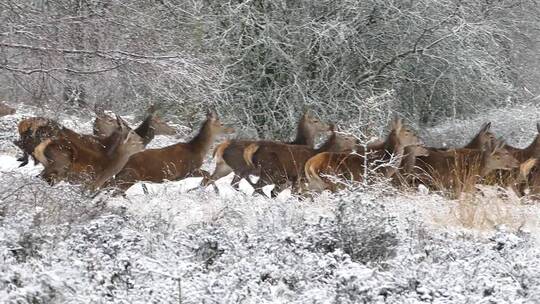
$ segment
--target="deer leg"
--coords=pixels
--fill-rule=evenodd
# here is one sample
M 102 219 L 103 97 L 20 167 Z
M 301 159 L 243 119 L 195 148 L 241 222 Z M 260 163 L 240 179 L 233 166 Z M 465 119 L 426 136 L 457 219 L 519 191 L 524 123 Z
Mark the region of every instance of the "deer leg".
M 29 157 L 28 153 L 24 152 L 22 157 L 17 158 L 17 161 L 21 162 L 21 164 L 19 164 L 19 167 L 22 167 L 27 165 L 29 161 Z
M 210 184 L 214 184 L 215 181 L 233 172 L 233 169 L 227 165 L 224 161 L 219 161 L 221 162 L 216 163 L 216 167 L 213 173 L 209 178 L 203 179 L 202 185 L 204 186 L 208 186 Z
M 232 181 L 231 180 L 231 185 L 234 189 L 239 190 L 239 182 L 241 181 L 242 177 L 236 174 L 235 174 Z M 247 180 L 249 184 L 253 186 L 253 184 L 249 178 L 249 177 L 245 179 Z
M 143 191 L 143 193 L 146 195 L 150 194 L 149 193 L 147 186 L 143 183 L 141 184 Z

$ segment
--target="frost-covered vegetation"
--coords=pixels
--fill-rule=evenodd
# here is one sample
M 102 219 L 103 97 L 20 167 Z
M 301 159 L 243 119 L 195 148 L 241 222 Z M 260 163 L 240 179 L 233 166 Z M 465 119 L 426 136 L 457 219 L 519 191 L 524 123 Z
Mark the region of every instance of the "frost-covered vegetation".
M 145 195 L 137 184 L 123 197 L 112 197 L 106 191 L 96 195 L 64 183 L 51 187 L 36 177 L 41 166 L 18 169 L 14 158 L 18 152 L 8 143 L 16 137 L 14 124 L 23 114 L 1 118 L 3 127 L 0 164 L 0 250 L 2 257 L 0 268 L 0 300 L 7 303 L 293 303 L 465 303 L 533 303 L 540 300 L 540 248 L 538 244 L 540 209 L 532 202 L 510 196 L 503 199 L 495 189 L 485 188 L 483 197 L 471 197 L 460 201 L 450 200 L 437 194 L 398 190 L 383 182 L 363 188 L 359 186 L 336 194 L 323 193 L 312 198 L 295 197 L 284 193 L 275 199 L 235 191 L 224 181 L 219 181 L 220 195 L 211 188 L 193 188 L 198 179 L 149 186 L 150 193 Z M 79 131 L 89 131 L 89 125 L 79 118 L 66 116 L 63 122 Z M 159 137 L 153 146 L 161 146 L 180 139 Z M 497 119 L 509 111 L 494 111 L 491 119 Z M 435 134 L 449 127 L 442 125 L 428 132 Z
M 126 197 L 114 196 L 107 190 L 95 194 L 64 182 L 51 187 L 37 177 L 42 166 L 17 167 L 17 122 L 29 116 L 47 116 L 78 132 L 91 133 L 95 104 L 120 114 L 133 125 L 150 102 L 161 106 L 159 114 L 179 131 L 175 137 L 157 136 L 148 147 L 161 147 L 187 139 L 196 131 L 206 109 L 215 108 L 223 122 L 235 128 L 237 138 L 290 138 L 301 112 L 307 108 L 322 120 L 335 123 L 365 142 L 386 133 L 391 116 L 398 114 L 413 127 L 428 146 L 462 146 L 485 121 L 492 121 L 492 131 L 513 145 L 524 147 L 532 140 L 540 113 L 538 30 L 540 23 L 539 5 L 536 1 L 384 0 L 207 1 L 201 0 L 120 1 L 116 0 L 4 0 L 0 2 L 0 100 L 16 108 L 17 114 L 0 117 L 0 303 L 535 303 L 540 302 L 540 210 L 536 202 L 493 187 L 479 186 L 481 193 L 452 200 L 425 189 L 396 189 L 383 180 L 367 185 L 356 185 L 335 194 L 324 193 L 300 198 L 286 190 L 274 199 L 252 194 L 253 189 L 232 190 L 225 179 L 218 181 L 219 194 L 212 188 L 197 188 L 198 179 L 145 185 L 150 194 L 145 194 L 140 182 L 127 191 Z M 202 168 L 212 171 L 213 165 L 209 156 Z

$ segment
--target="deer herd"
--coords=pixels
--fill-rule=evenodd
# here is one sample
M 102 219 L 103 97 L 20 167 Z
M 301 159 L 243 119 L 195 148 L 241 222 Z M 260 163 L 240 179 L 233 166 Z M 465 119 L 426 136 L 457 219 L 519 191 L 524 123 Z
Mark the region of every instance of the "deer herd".
M 421 184 L 431 189 L 444 192 L 454 197 L 474 190 L 476 184 L 483 183 L 512 189 L 519 197 L 528 194 L 540 197 L 540 166 L 536 163 L 540 156 L 540 124 L 537 124 L 538 134 L 530 145 L 524 149 L 513 147 L 497 139 L 490 129 L 491 123 L 485 123 L 471 141 L 463 147 L 449 148 L 426 147 L 412 130 L 399 118 L 393 118 L 386 139 L 364 144 L 360 143 L 356 137 L 338 132 L 335 126 L 321 121 L 306 111 L 298 121 L 295 141 L 243 140 L 227 140 L 217 145 L 213 153 L 216 165 L 213 175 L 201 169 L 204 160 L 219 135 L 233 133 L 233 129 L 223 125 L 215 111 L 209 111 L 198 133 L 191 140 L 156 149 L 144 149 L 155 135 L 173 135 L 177 131 L 158 118 L 155 107 L 149 107 L 144 120 L 134 130 L 119 115 L 114 118 L 97 109 L 92 135 L 80 134 L 61 125 L 56 121 L 41 117 L 24 118 L 18 125 L 19 138 L 15 143 L 24 153 L 19 159 L 21 167 L 28 164 L 30 157 L 44 166 L 40 176 L 51 185 L 61 181 L 83 184 L 92 191 L 112 186 L 122 193 L 138 181 L 156 182 L 175 181 L 194 176 L 203 177 L 202 186 L 215 185 L 215 181 L 234 172 L 233 185 L 244 177 L 259 193 L 264 186 L 273 184 L 272 197 L 290 185 L 295 192 L 331 190 L 336 191 L 347 185 L 346 181 L 368 182 L 375 176 L 383 176 L 397 187 L 417 187 Z M 316 149 L 315 142 L 320 135 L 327 135 L 327 139 Z M 259 177 L 255 183 L 250 178 L 251 174 Z

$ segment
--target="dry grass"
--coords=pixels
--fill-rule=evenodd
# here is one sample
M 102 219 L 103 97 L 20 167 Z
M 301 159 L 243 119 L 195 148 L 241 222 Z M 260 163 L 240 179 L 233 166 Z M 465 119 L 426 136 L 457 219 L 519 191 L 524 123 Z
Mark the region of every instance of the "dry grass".
M 527 213 L 520 200 L 512 190 L 505 190 L 497 187 L 481 185 L 476 185 L 476 192 L 462 194 L 451 209 L 451 216 L 448 220 L 449 223 L 453 222 L 459 226 L 470 229 L 483 230 L 490 230 L 503 225 L 512 230 L 517 231 L 525 227 L 530 220 L 534 220 Z

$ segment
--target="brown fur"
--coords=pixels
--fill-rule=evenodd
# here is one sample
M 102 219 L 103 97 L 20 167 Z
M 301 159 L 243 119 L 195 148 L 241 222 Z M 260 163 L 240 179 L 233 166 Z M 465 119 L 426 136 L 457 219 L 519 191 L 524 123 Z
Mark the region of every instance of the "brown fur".
M 27 164 L 29 160 L 29 156 L 33 153 L 34 149 L 44 140 L 48 138 L 55 138 L 61 131 L 62 127 L 56 121 L 42 117 L 31 117 L 20 121 L 18 125 L 19 139 L 13 143 L 23 151 L 23 156 L 18 159 L 21 163 L 20 166 L 23 166 Z
M 449 191 L 454 197 L 458 197 L 463 192 L 470 192 L 482 177 L 497 169 L 508 170 L 519 167 L 519 162 L 500 144 L 484 150 L 464 149 L 453 149 L 446 151 L 439 151 L 431 149 L 428 156 L 420 156 L 416 158 L 416 166 L 414 174 L 417 181 L 433 189 Z
M 530 183 L 530 179 L 525 179 L 520 175 L 524 174 L 517 168 L 512 170 L 496 170 L 488 175 L 485 179 L 487 183 L 513 189 L 518 196 L 522 196 Z M 522 164 L 527 166 L 526 162 L 531 159 L 540 159 L 540 124 L 537 123 L 537 130 L 538 132 L 534 140 L 525 148 L 519 148 L 508 145 L 505 145 L 505 148 Z
M 216 157 L 216 167 L 210 179 L 204 182 L 205 185 L 212 183 L 212 182 L 233 172 L 235 173 L 235 180 L 239 180 L 241 178 L 245 178 L 254 173 L 253 167 L 250 166 L 244 161 L 243 154 L 245 148 L 254 143 L 259 143 L 274 142 L 272 141 L 256 141 L 235 140 L 229 141 L 226 146 L 216 148 L 215 159 Z M 288 142 L 288 144 L 295 145 L 305 145 L 313 147 L 314 145 L 315 136 L 319 133 L 329 131 L 329 126 L 306 112 L 302 116 L 298 124 L 296 137 L 294 141 Z
M 138 181 L 162 182 L 166 180 L 178 180 L 192 175 L 199 170 L 203 162 L 203 160 L 214 140 L 215 136 L 221 133 L 229 133 L 234 130 L 224 127 L 218 119 L 216 112 L 208 113 L 207 119 L 204 123 L 198 135 L 189 142 L 185 143 L 180 143 L 159 149 L 149 149 L 133 155 L 122 170 L 116 177 L 115 181 L 118 188 L 125 190 Z
M 120 126 L 112 135 L 104 139 L 100 142 L 89 140 L 91 137 L 84 137 L 68 129 L 64 128 L 57 138 L 51 139 L 47 139 L 37 146 L 34 152 L 34 156 L 46 167 L 42 173 L 42 177 L 52 184 L 60 180 L 65 180 L 73 182 L 84 182 L 89 184 L 90 189 L 94 190 L 98 189 L 110 178 L 115 174 L 120 171 L 131 155 L 143 149 L 142 139 L 132 131 L 125 132 Z
M 153 139 L 155 135 L 175 135 L 177 131 L 162 120 L 155 114 L 156 108 L 152 105 L 147 111 L 147 116 L 135 130 L 135 132 L 143 139 L 145 146 Z M 110 136 L 116 127 L 116 120 L 100 110 L 96 110 L 96 118 L 93 127 L 93 134 L 100 137 Z M 127 122 L 123 121 L 126 128 L 131 129 Z
M 256 187 L 260 187 L 266 184 L 276 184 L 276 191 L 290 182 L 295 186 L 299 186 L 304 176 L 304 166 L 307 160 L 318 153 L 329 151 L 338 152 L 346 150 L 351 150 L 356 145 L 356 137 L 339 135 L 332 129 L 332 134 L 326 142 L 318 149 L 313 149 L 312 147 L 300 145 L 292 145 L 270 142 L 258 143 L 254 143 L 245 148 L 244 153 L 244 159 L 246 163 L 255 168 L 260 177 Z
M 317 190 L 329 189 L 333 191 L 338 189 L 337 184 L 320 175 L 332 175 L 354 181 L 362 181 L 366 162 L 369 166 L 378 165 L 377 171 L 382 173 L 389 178 L 396 173 L 397 168 L 388 164 L 392 157 L 402 157 L 404 152 L 404 148 L 410 145 L 417 145 L 419 141 L 415 134 L 410 130 L 402 125 L 401 119 L 395 119 L 392 123 L 391 131 L 387 137 L 383 149 L 357 153 L 338 153 L 326 152 L 320 153 L 314 156 L 307 161 L 304 167 L 305 174 L 311 189 Z

